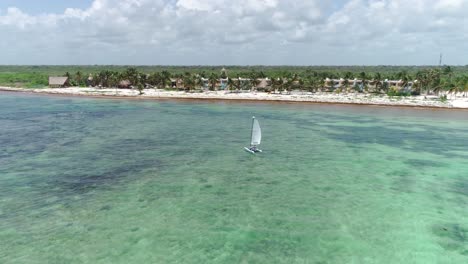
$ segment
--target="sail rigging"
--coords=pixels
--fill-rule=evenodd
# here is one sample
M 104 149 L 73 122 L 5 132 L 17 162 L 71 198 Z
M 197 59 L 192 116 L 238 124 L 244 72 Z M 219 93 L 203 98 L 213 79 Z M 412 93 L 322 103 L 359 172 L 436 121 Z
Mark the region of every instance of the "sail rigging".
M 253 117 L 252 129 L 251 140 L 251 146 L 253 146 L 260 145 L 262 136 L 261 133 L 261 129 L 258 120 Z

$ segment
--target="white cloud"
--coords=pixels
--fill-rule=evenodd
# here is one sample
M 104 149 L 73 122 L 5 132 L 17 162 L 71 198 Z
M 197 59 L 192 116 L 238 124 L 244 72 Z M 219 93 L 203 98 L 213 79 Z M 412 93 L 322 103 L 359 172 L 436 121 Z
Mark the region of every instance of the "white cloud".
M 328 1 L 310 0 L 110 0 L 95 0 L 88 9 L 67 9 L 61 14 L 29 15 L 14 7 L 0 13 L 0 31 L 9 36 L 0 40 L 0 46 L 9 51 L 0 55 L 2 63 L 53 64 L 112 64 L 322 64 L 416 64 L 433 63 L 433 53 L 445 52 L 454 54 L 451 63 L 466 64 L 461 59 L 463 43 L 468 40 L 468 34 L 460 30 L 468 25 L 468 20 L 464 15 L 468 10 L 468 0 L 347 0 L 338 10 Z

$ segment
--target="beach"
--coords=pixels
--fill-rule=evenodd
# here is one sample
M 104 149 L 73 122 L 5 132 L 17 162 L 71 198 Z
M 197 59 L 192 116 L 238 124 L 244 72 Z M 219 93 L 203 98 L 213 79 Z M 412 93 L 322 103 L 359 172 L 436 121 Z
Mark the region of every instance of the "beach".
M 447 100 L 442 100 L 437 96 L 395 96 L 393 97 L 381 94 L 357 93 L 338 93 L 326 92 L 310 93 L 306 92 L 276 93 L 254 92 L 211 91 L 195 92 L 171 91 L 160 89 L 145 89 L 141 95 L 138 90 L 134 89 L 102 88 L 89 87 L 51 88 L 32 89 L 24 88 L 0 87 L 0 91 L 23 92 L 46 94 L 101 97 L 155 99 L 194 99 L 227 100 L 260 101 L 299 102 L 345 104 L 370 105 L 395 106 L 423 107 L 436 108 L 447 108 L 468 109 L 468 98 L 457 96 L 447 96 Z

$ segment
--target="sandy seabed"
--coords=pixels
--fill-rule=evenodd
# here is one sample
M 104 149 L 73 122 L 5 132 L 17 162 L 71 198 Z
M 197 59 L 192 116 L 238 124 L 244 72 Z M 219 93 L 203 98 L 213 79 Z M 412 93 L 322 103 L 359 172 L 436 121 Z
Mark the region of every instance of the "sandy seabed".
M 117 97 L 151 99 L 199 99 L 222 100 L 274 101 L 297 102 L 349 104 L 396 106 L 426 107 L 441 108 L 463 108 L 468 109 L 468 98 L 460 96 L 449 95 L 447 101 L 441 101 L 439 97 L 435 96 L 423 96 L 393 97 L 382 95 L 354 93 L 320 93 L 294 92 L 287 94 L 256 92 L 238 92 L 216 91 L 193 92 L 175 91 L 170 91 L 159 89 L 145 89 L 141 96 L 137 90 L 127 89 L 82 87 L 29 89 L 23 88 L 0 87 L 0 91 L 27 92 L 45 94 L 55 94 L 81 96 L 102 97 Z

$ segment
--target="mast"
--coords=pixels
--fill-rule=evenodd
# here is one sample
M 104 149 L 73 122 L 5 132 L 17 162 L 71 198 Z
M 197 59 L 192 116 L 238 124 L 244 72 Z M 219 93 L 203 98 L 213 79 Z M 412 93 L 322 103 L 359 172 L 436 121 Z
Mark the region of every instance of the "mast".
M 253 115 L 252 120 L 251 135 L 250 146 L 252 146 L 253 135 L 253 131 L 254 127 L 255 115 L 254 117 Z

